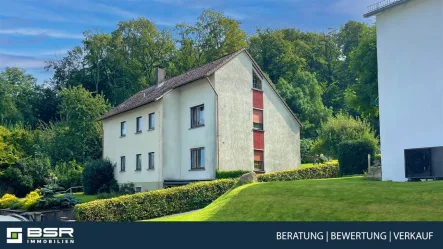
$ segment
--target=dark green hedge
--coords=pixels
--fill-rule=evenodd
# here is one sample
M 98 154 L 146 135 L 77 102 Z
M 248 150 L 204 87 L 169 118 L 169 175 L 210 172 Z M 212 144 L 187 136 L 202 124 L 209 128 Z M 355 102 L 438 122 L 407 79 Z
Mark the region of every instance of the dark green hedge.
M 213 181 L 193 183 L 185 186 L 171 188 L 145 192 L 131 195 L 127 195 L 110 199 L 98 200 L 82 204 L 75 205 L 75 212 L 76 220 L 81 221 L 132 221 L 149 219 L 199 209 L 204 207 L 229 190 L 235 183 L 237 179 L 225 179 Z
M 118 186 L 114 178 L 114 166 L 112 162 L 107 159 L 105 160 L 99 159 L 87 162 L 83 171 L 82 176 L 83 189 L 84 193 L 88 195 L 92 195 L 96 194 L 100 192 L 108 192 L 112 191 L 117 192 L 118 190 Z
M 348 175 L 363 174 L 368 168 L 368 154 L 370 154 L 372 159 L 374 158 L 375 150 L 374 146 L 369 142 L 365 140 L 354 140 L 352 141 L 347 141 L 340 143 L 338 148 L 339 170 L 339 175 Z
M 217 171 L 216 174 L 216 179 L 223 179 L 234 178 L 238 178 L 242 176 L 243 174 L 251 172 L 252 171 L 240 170 L 237 170 L 233 171 Z
M 261 182 L 286 181 L 310 179 L 335 178 L 339 176 L 338 171 L 338 164 L 325 164 L 322 165 L 304 168 L 289 170 L 258 175 L 258 181 Z

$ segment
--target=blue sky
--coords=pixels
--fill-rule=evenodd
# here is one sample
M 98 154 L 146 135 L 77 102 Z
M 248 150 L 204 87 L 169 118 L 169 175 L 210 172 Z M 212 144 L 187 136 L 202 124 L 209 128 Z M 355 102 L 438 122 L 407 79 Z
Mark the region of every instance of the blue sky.
M 115 29 L 118 22 L 140 17 L 144 17 L 156 23 L 160 29 L 173 29 L 176 23 L 194 23 L 203 9 L 215 9 L 241 22 L 241 26 L 248 34 L 252 35 L 257 27 L 266 28 L 273 28 L 294 27 L 306 31 L 327 32 L 328 28 L 336 28 L 349 20 L 354 20 L 374 23 L 373 19 L 366 20 L 362 16 L 368 6 L 378 0 L 107 0 L 4 0 L 0 0 L 0 70 L 9 65 L 24 68 L 35 76 L 41 82 L 50 77 L 51 73 L 44 70 L 45 61 L 63 57 L 68 49 L 81 44 L 82 33 L 87 30 L 97 30 L 109 32 Z

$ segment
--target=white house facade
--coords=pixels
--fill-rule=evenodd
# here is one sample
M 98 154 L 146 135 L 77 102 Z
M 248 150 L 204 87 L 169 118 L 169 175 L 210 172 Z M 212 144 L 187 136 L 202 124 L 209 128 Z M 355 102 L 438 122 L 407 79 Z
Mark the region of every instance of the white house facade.
M 157 84 L 138 93 L 103 116 L 103 157 L 111 160 L 116 165 L 114 175 L 119 184 L 133 182 L 137 191 L 143 191 L 184 184 L 194 181 L 209 180 L 215 179 L 216 171 L 245 170 L 263 173 L 300 167 L 300 132 L 302 125 L 295 115 L 278 94 L 272 84 L 263 73 L 246 50 L 243 49 L 166 81 L 162 70 L 157 70 Z
M 377 35 L 378 73 L 380 124 L 381 151 L 382 157 L 382 180 L 404 181 L 414 178 L 438 178 L 443 176 L 443 111 L 443 25 L 443 0 L 393 0 L 381 2 L 370 7 L 367 17 L 376 15 Z

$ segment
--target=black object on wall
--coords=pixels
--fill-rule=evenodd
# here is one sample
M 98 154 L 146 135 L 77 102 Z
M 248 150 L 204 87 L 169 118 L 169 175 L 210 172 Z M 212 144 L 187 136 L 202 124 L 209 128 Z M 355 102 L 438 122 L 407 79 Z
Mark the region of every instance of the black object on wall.
M 404 155 L 405 159 L 405 177 L 412 179 L 426 179 L 443 178 L 443 147 L 428 147 L 430 148 L 425 148 L 405 149 Z

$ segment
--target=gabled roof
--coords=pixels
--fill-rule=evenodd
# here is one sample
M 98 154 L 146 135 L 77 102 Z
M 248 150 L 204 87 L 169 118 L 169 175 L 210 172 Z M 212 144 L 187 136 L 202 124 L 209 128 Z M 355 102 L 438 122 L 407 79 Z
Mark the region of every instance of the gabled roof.
M 210 75 L 222 66 L 228 62 L 236 56 L 247 49 L 244 48 L 242 49 L 222 57 L 214 61 L 201 66 L 180 75 L 167 80 L 159 84 L 160 87 L 152 86 L 139 92 L 119 105 L 109 112 L 104 115 L 101 119 L 102 120 L 136 108 L 150 103 L 156 101 L 166 94 L 167 92 L 171 90 L 192 82 L 201 79 Z
M 368 13 L 364 14 L 364 17 L 367 18 L 378 14 L 386 10 L 394 7 L 409 1 L 411 0 L 385 0 L 376 3 L 372 5 L 368 6 Z
M 156 101 L 163 97 L 167 93 L 172 90 L 179 87 L 206 77 L 208 77 L 242 52 L 245 52 L 251 60 L 255 69 L 268 81 L 271 87 L 300 126 L 303 127 L 303 125 L 296 115 L 295 115 L 276 89 L 274 85 L 267 75 L 263 72 L 250 54 L 244 47 L 242 49 L 222 57 L 204 65 L 160 83 L 158 87 L 152 86 L 139 92 L 119 105 L 109 112 L 104 115 L 100 120 L 106 119 L 119 114 L 139 107 Z

